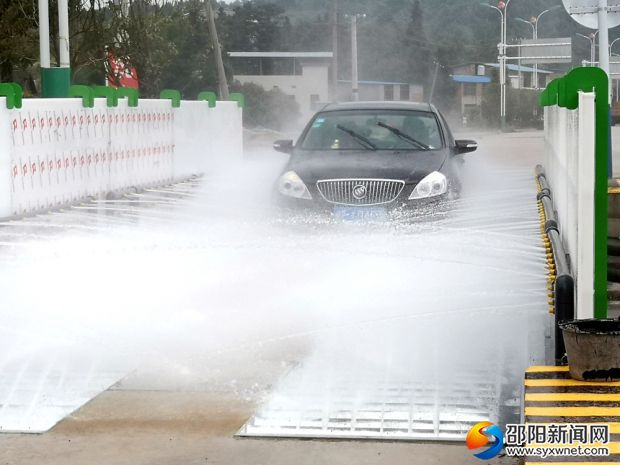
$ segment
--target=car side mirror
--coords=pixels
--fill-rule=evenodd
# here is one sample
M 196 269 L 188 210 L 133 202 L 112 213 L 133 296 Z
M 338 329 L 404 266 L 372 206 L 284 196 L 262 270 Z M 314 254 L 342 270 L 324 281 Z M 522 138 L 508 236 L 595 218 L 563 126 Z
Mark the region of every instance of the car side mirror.
M 478 146 L 477 142 L 473 140 L 456 140 L 455 142 L 456 146 L 456 150 L 457 154 L 463 154 L 473 152 L 477 150 Z
M 293 141 L 291 140 L 278 140 L 273 143 L 273 147 L 276 151 L 288 154 L 291 154 L 293 151 Z

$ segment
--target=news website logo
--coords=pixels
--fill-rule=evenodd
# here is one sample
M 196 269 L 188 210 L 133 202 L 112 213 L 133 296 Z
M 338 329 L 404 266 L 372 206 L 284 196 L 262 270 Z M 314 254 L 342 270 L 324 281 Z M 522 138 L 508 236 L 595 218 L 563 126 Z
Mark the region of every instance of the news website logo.
M 473 426 L 468 433 L 466 439 L 466 444 L 469 450 L 473 450 L 482 448 L 488 445 L 490 445 L 487 449 L 481 452 L 474 454 L 474 456 L 482 460 L 489 460 L 499 455 L 503 447 L 504 443 L 503 433 L 499 427 L 490 422 L 480 422 Z M 495 441 L 490 441 L 492 437 Z
M 549 424 L 530 423 L 526 424 L 507 424 L 505 436 L 499 427 L 490 422 L 480 422 L 471 428 L 466 437 L 466 442 L 468 449 L 473 450 L 487 448 L 473 455 L 482 460 L 489 460 L 499 455 L 504 447 L 506 456 L 513 457 L 537 457 L 545 460 L 554 458 L 567 457 L 609 457 L 611 452 L 610 444 L 610 424 L 579 424 L 575 423 Z

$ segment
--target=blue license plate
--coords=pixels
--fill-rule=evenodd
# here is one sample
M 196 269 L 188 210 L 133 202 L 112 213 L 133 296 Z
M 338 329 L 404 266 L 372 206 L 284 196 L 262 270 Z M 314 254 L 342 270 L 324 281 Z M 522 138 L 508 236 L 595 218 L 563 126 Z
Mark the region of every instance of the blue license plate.
M 341 220 L 354 221 L 369 221 L 367 220 L 381 221 L 387 219 L 387 210 L 383 207 L 359 207 L 335 206 L 333 211 L 334 217 Z

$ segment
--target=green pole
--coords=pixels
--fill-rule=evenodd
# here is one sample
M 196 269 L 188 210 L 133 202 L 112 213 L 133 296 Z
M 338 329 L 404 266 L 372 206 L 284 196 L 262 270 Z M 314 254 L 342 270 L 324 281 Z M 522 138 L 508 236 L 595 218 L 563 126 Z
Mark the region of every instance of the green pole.
M 67 98 L 69 95 L 69 90 L 71 83 L 71 72 L 69 67 L 58 67 L 56 68 L 41 68 L 41 96 L 47 98 Z
M 608 170 L 609 144 L 610 134 L 607 80 L 601 89 L 597 89 L 596 102 L 596 124 L 595 199 L 595 248 L 594 261 L 595 265 L 594 288 L 594 308 L 595 318 L 602 319 L 607 318 L 608 312 L 607 278 L 608 256 L 607 244 L 608 228 Z

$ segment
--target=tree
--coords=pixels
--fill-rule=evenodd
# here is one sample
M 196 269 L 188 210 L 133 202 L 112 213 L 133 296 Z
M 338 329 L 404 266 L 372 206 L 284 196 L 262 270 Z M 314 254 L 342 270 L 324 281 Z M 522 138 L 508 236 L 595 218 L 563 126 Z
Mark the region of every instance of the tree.
M 174 24 L 182 20 L 182 10 L 176 9 L 165 3 L 160 3 L 155 0 L 131 0 L 128 9 L 116 8 L 112 10 L 115 14 L 112 19 L 117 29 L 116 40 L 113 47 L 115 55 L 123 60 L 127 64 L 136 68 L 140 82 L 140 92 L 143 97 L 157 97 L 162 87 L 163 76 L 166 66 L 175 60 L 178 54 L 178 49 L 171 36 L 171 30 Z M 178 71 L 187 75 L 187 70 Z
M 211 42 L 206 24 L 206 14 L 203 0 L 189 0 L 183 6 L 180 16 L 173 19 L 167 31 L 168 39 L 174 48 L 173 57 L 167 63 L 163 63 L 160 83 L 162 87 L 179 89 L 185 97 L 194 98 L 202 91 L 217 88 L 217 76 L 213 46 Z
M 36 13 L 33 2 L 22 0 L 0 0 L 0 81 L 26 80 L 29 84 L 30 90 L 35 92 L 33 77 L 33 66 L 38 63 L 38 39 Z
M 429 86 L 430 69 L 432 65 L 432 51 L 431 46 L 427 40 L 424 28 L 424 15 L 419 0 L 415 0 L 412 5 L 409 24 L 408 24 L 404 41 L 406 52 L 407 74 L 411 78 L 407 81 L 422 84 L 426 90 Z
M 263 127 L 276 130 L 286 129 L 288 124 L 297 120 L 299 113 L 299 107 L 297 103 L 287 95 L 277 88 L 266 91 L 261 86 L 250 83 L 242 84 L 235 82 L 232 87 L 234 91 L 243 93 L 246 98 L 246 107 L 243 115 L 244 121 L 244 125 L 248 127 Z
M 247 52 L 258 51 L 268 51 L 281 50 L 288 47 L 284 42 L 282 32 L 288 21 L 284 14 L 284 10 L 274 4 L 259 5 L 252 2 L 245 2 L 233 6 L 231 14 L 226 14 L 224 8 L 220 6 L 218 18 L 218 30 L 220 34 L 220 39 L 225 49 L 232 51 L 243 51 Z

